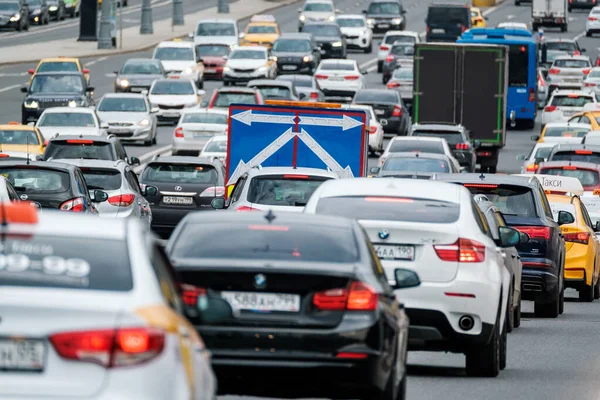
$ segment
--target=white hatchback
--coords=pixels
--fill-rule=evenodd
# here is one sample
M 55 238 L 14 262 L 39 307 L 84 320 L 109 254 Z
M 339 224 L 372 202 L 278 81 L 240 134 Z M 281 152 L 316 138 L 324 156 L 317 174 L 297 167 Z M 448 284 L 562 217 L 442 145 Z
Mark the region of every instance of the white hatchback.
M 575 114 L 583 111 L 585 105 L 591 103 L 597 103 L 596 96 L 591 93 L 578 90 L 556 90 L 552 93 L 547 105 L 543 109 L 541 118 L 542 126 L 550 122 L 561 121 L 565 121 Z
M 534 147 L 531 150 L 528 155 L 518 155 L 516 159 L 524 162 L 521 168 L 521 174 L 534 174 L 537 170 L 541 162 L 547 161 L 549 155 L 552 149 L 556 144 L 554 143 L 536 143 Z
M 377 70 L 380 74 L 382 72 L 383 64 L 390 51 L 393 44 L 397 42 L 406 42 L 415 44 L 421 42 L 420 36 L 417 32 L 411 31 L 388 31 L 384 36 L 380 45 L 378 52 L 377 60 L 378 60 L 377 66 Z
M 66 135 L 106 135 L 108 127 L 108 123 L 102 123 L 99 119 L 94 109 L 90 108 L 76 107 L 56 107 L 45 109 L 35 125 L 43 136 L 45 140 L 49 140 L 57 134 Z

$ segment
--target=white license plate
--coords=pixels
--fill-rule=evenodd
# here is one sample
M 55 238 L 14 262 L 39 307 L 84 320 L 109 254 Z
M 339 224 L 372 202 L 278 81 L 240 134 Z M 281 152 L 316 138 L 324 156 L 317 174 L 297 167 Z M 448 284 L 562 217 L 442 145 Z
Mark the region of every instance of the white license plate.
M 381 28 L 388 28 L 391 26 L 388 24 L 378 24 L 378 27 Z
M 578 79 L 565 79 L 564 82 L 569 83 L 580 83 L 580 80 Z
M 414 260 L 414 246 L 410 245 L 374 245 L 377 254 L 380 259 L 389 260 Z
M 218 71 L 215 69 L 205 69 L 204 72 L 207 73 L 215 73 Z
M 282 70 L 295 70 L 298 68 L 294 65 L 283 65 L 282 68 Z
M 205 137 L 209 137 L 214 136 L 214 134 L 210 132 L 192 132 L 194 138 Z
M 572 111 L 564 111 L 562 112 L 564 116 L 570 116 L 574 114 L 576 112 Z
M 110 128 L 109 131 L 109 133 L 113 133 L 117 134 L 122 133 L 127 133 L 130 131 L 127 129 L 114 129 Z
M 221 292 L 221 296 L 230 303 L 231 307 L 236 310 L 243 310 L 267 312 L 279 311 L 280 312 L 300 312 L 300 296 L 293 294 L 271 293 L 239 292 Z
M 167 117 L 179 117 L 180 115 L 180 113 L 176 111 L 167 111 L 163 112 L 163 115 Z
M 382 115 L 386 112 L 383 110 L 375 109 L 377 110 L 374 110 L 376 115 Z
M 145 88 L 141 87 L 132 87 L 131 90 L 131 92 L 137 93 L 141 93 L 142 91 L 146 90 Z
M 340 77 L 330 77 L 329 80 L 332 81 L 343 81 L 344 79 Z
M 38 371 L 43 370 L 45 355 L 45 347 L 43 341 L 36 340 L 0 339 L 0 369 L 15 370 Z
M 163 197 L 163 202 L 164 204 L 177 205 L 192 205 L 193 203 L 193 198 L 189 197 L 188 197 L 167 196 Z
M 445 30 L 443 29 L 432 29 L 432 31 L 430 32 L 435 33 L 445 33 Z

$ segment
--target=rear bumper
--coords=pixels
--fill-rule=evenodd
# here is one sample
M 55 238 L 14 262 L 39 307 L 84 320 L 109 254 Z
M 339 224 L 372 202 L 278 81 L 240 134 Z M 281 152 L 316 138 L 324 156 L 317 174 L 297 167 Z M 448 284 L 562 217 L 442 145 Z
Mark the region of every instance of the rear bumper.
M 190 212 L 213 210 L 209 203 L 201 208 L 189 207 L 191 208 L 168 208 L 157 206 L 151 206 L 152 218 L 151 228 L 156 232 L 163 237 L 166 235 L 169 236 L 180 221 Z
M 532 24 L 537 24 L 535 25 L 542 26 L 559 27 L 564 25 L 568 23 L 564 17 L 551 17 L 547 18 L 535 17 L 533 18 L 532 19 Z
M 456 42 L 456 40 L 460 38 L 460 35 L 452 34 L 447 34 L 441 35 L 435 34 L 431 34 L 426 36 L 426 42 Z
M 383 118 L 379 120 L 382 126 L 385 133 L 400 133 L 400 131 L 402 127 L 402 118 L 400 117 L 393 117 L 389 118 Z
M 522 298 L 525 300 L 532 300 L 539 303 L 548 303 L 554 301 L 559 295 L 559 271 L 551 260 L 543 259 L 532 259 L 522 258 L 523 265 L 521 287 Z M 553 266 L 551 268 L 534 268 L 524 265 L 528 262 L 543 262 Z
M 574 244 L 567 253 L 566 258 L 564 275 L 565 283 L 565 287 L 574 288 L 578 288 L 584 285 L 592 285 L 595 267 L 594 258 L 594 254 L 591 246 L 580 244 Z

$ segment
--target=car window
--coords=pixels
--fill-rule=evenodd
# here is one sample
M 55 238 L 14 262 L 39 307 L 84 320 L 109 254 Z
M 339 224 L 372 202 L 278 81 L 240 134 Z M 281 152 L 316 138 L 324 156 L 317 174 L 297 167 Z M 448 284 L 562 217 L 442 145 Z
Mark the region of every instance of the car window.
M 185 81 L 170 80 L 168 81 L 157 81 L 152 88 L 150 92 L 151 95 L 192 95 L 196 94 L 194 87 L 191 82 Z
M 583 203 L 584 202 L 579 201 L 579 206 L 585 223 L 593 232 L 594 230 L 594 224 L 593 224 L 586 207 Z
M 342 36 L 338 26 L 332 25 L 307 24 L 303 26 L 301 32 L 314 34 L 312 36 L 322 36 L 337 37 Z
M 392 76 L 393 79 L 404 80 L 410 80 L 412 84 L 413 76 L 413 70 L 409 68 L 399 68 L 394 71 L 394 72 Z
M 306 3 L 304 6 L 304 11 L 313 12 L 333 12 L 333 8 L 332 4 L 328 3 Z
M 585 60 L 571 59 L 558 59 L 560 60 L 555 60 L 553 64 L 553 67 L 569 68 L 584 68 L 589 67 L 591 66 L 589 61 Z
M 344 71 L 355 71 L 356 69 L 355 65 L 352 63 L 348 63 L 326 62 L 322 62 L 318 68 L 320 70 Z
M 256 94 L 252 93 L 228 92 L 218 92 L 215 100 L 213 104 L 214 107 L 229 107 L 229 105 L 237 103 L 240 104 L 257 104 Z
M 97 127 L 96 121 L 93 115 L 89 113 L 71 112 L 48 112 L 43 115 L 37 125 L 39 127 L 91 127 L 89 128 Z
M 125 173 L 125 177 L 132 190 L 139 194 L 141 194 L 140 188 L 140 184 L 135 173 L 134 174 L 131 170 L 127 169 Z
M 128 62 L 125 64 L 120 72 L 121 74 L 138 75 L 158 75 L 162 74 L 161 68 L 157 61 L 152 61 L 140 62 L 134 61 L 136 62 Z
M 251 34 L 276 34 L 278 31 L 276 26 L 272 25 L 250 25 L 252 26 L 248 26 L 246 33 Z
M 228 56 L 231 50 L 231 48 L 227 45 L 203 45 L 205 44 L 196 46 L 196 51 L 199 57 L 210 57 L 208 56 L 217 57 L 221 57 Z
M 460 143 L 465 143 L 465 140 L 460 132 L 444 131 L 433 131 L 421 130 L 417 130 L 412 132 L 411 136 L 426 137 L 437 137 L 446 139 L 449 146 L 454 146 Z
M 431 7 L 428 9 L 427 24 L 435 24 L 439 23 L 448 24 L 458 24 L 467 25 L 469 20 L 469 16 L 466 7 Z
M 79 70 L 78 66 L 76 62 L 43 62 L 36 71 L 39 72 L 78 72 Z
M 20 201 L 20 198 L 13 187 L 13 185 L 8 181 L 6 181 L 6 185 L 7 191 L 9 198 L 10 201 Z
M 155 49 L 153 58 L 163 61 L 195 61 L 193 49 L 189 47 L 160 47 Z
M 396 42 L 403 42 L 416 43 L 417 40 L 416 37 L 409 35 L 387 35 L 384 40 L 385 45 L 386 44 L 392 44 Z
M 203 150 L 203 152 L 221 152 L 225 153 L 227 150 L 227 141 L 225 140 L 214 140 L 207 143 L 207 144 Z
M 231 195 L 231 203 L 239 201 L 241 195 L 243 191 L 243 189 L 247 180 L 247 176 L 243 176 L 245 177 L 241 177 L 236 183 L 235 186 Z
M 281 86 L 261 86 L 259 89 L 261 93 L 265 99 L 291 99 L 292 94 L 289 88 Z
M 482 232 L 483 233 L 491 237 L 490 228 L 486 219 L 484 215 L 477 205 L 476 204 L 473 199 L 471 199 L 472 211 L 473 211 L 475 220 Z
M 147 105 L 144 98 L 116 97 L 104 97 L 98 106 L 97 111 L 104 112 L 148 112 Z
M 403 44 L 401 45 L 394 45 L 390 51 L 390 54 L 400 56 L 413 56 L 414 54 L 414 46 L 411 44 Z
M 67 191 L 71 188 L 70 184 L 71 180 L 70 175 L 66 172 L 52 169 L 38 168 L 21 168 L 17 166 L 15 167 L 0 167 L 0 175 L 4 176 L 15 188 L 18 192 L 25 193 L 61 193 Z
M 398 171 L 421 172 L 433 172 L 446 173 L 451 172 L 449 164 L 445 160 L 410 157 L 394 157 L 386 160 L 382 168 L 383 171 Z
M 578 50 L 576 43 L 572 42 L 564 42 L 560 41 L 562 42 L 547 42 L 546 45 L 547 50 L 557 51 L 564 52 L 572 53 Z
M 540 184 L 538 187 L 539 196 L 542 209 L 545 214 L 549 219 L 553 219 L 553 216 L 549 201 L 544 190 Z
M 94 189 L 110 191 L 120 189 L 122 184 L 122 177 L 120 171 L 116 169 L 94 168 L 84 167 L 80 167 L 87 185 L 88 189 L 94 190 Z
M 598 171 L 594 170 L 584 169 L 573 167 L 575 169 L 565 169 L 562 167 L 543 167 L 540 172 L 540 174 L 554 175 L 557 176 L 573 177 L 579 179 L 583 187 L 587 187 L 596 186 L 600 184 L 600 179 Z
M 29 89 L 29 93 L 82 93 L 84 90 L 83 82 L 80 75 L 40 75 L 36 74 L 33 79 Z
M 360 27 L 364 27 L 365 25 L 365 20 L 357 18 L 338 18 L 337 20 L 336 18 L 336 23 L 341 27 L 351 27 L 355 28 Z
M 46 148 L 43 158 L 47 160 L 51 157 L 55 159 L 87 159 L 110 160 L 117 160 L 116 155 L 111 148 L 110 143 L 104 142 L 84 141 L 87 143 L 81 143 L 77 139 L 69 143 L 69 140 L 65 141 L 53 141 L 51 140 Z
M 504 215 L 508 215 L 526 217 L 537 217 L 535 203 L 535 199 L 531 190 L 529 187 L 525 187 L 509 185 L 497 185 L 491 184 L 487 185 L 473 184 L 464 184 L 470 191 L 472 195 L 479 194 L 484 194 Z
M 235 50 L 230 53 L 229 59 L 249 59 L 258 60 L 265 59 L 266 61 L 267 55 L 267 51 L 249 50 L 241 49 L 239 50 Z
M 281 206 L 304 206 L 308 201 L 313 192 L 325 181 L 331 178 L 312 176 L 290 177 L 284 176 L 264 176 L 256 177 L 250 180 L 247 201 L 254 204 Z
M 37 134 L 33 131 L 27 130 L 11 130 L 7 129 L 5 130 L 0 130 L 0 144 L 13 145 L 24 145 L 28 144 L 35 145 L 39 145 L 41 144 Z
M 396 152 L 407 152 L 418 151 L 426 153 L 445 154 L 444 148 L 441 142 L 433 142 L 421 140 L 393 140 L 387 152 L 393 153 Z
M 582 107 L 589 103 L 593 103 L 595 99 L 591 96 L 575 95 L 567 96 L 569 95 L 556 95 L 552 97 L 550 105 L 554 106 L 569 107 Z
M 400 15 L 401 9 L 399 2 L 375 2 L 370 4 L 367 10 L 367 14 L 381 14 L 396 15 Z
M 198 36 L 236 36 L 236 33 L 234 24 L 229 23 L 207 22 L 205 23 L 199 23 L 197 27 L 196 34 Z
M 144 170 L 142 177 L 143 181 L 196 184 L 218 184 L 218 174 L 216 169 L 210 165 L 200 164 L 159 163 L 150 163 Z
M 311 52 L 311 45 L 310 41 L 306 40 L 286 39 L 280 39 L 275 42 L 273 46 L 272 51 L 277 52 Z
M 570 128 L 567 126 L 562 127 L 554 127 L 546 128 L 544 135 L 546 137 L 584 137 L 589 131 L 589 129 L 577 128 Z

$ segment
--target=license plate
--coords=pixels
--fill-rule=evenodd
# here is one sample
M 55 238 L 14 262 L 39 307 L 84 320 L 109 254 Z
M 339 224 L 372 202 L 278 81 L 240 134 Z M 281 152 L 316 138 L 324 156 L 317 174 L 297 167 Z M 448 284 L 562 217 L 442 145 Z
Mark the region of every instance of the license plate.
M 282 68 L 282 70 L 296 70 L 297 68 L 296 66 L 292 65 L 283 65 Z
M 571 83 L 578 83 L 581 81 L 578 79 L 565 79 L 564 82 Z
M 31 371 L 43 371 L 45 355 L 45 347 L 43 341 L 37 340 L 20 340 L 16 339 L 12 340 L 3 340 L 0 340 L 0 369 Z
M 414 246 L 410 245 L 376 245 L 375 248 L 377 254 L 380 259 L 389 260 L 414 260 Z
M 378 24 L 378 27 L 381 28 L 388 28 L 391 26 L 388 24 Z
M 214 136 L 214 134 L 210 132 L 192 132 L 194 138 L 205 137 L 207 137 Z
M 445 33 L 445 30 L 443 29 L 432 29 L 432 31 L 430 32 L 435 33 Z
M 207 73 L 215 73 L 218 71 L 215 69 L 205 69 L 204 72 Z
M 572 111 L 563 111 L 563 115 L 566 116 L 570 116 L 574 114 L 576 112 Z
M 175 79 L 179 79 L 181 77 L 178 75 L 170 75 L 169 78 Z
M 163 115 L 167 117 L 179 117 L 180 115 L 180 113 L 176 111 L 167 111 L 163 112 Z
M 131 92 L 137 93 L 141 93 L 142 91 L 146 90 L 146 88 L 140 87 L 131 87 Z
M 381 110 L 377 109 L 375 110 L 374 110 L 376 115 L 383 115 L 385 112 L 385 110 Z
M 122 133 L 127 133 L 130 131 L 127 129 L 114 129 L 110 128 L 109 131 L 109 133 L 113 133 L 117 134 Z
M 332 81 L 343 81 L 344 79 L 340 77 L 330 77 L 329 80 Z
M 322 55 L 326 54 L 326 51 L 324 50 L 320 50 L 320 52 Z
M 164 204 L 177 205 L 192 205 L 193 203 L 193 198 L 189 197 L 168 196 L 164 196 L 166 197 L 163 197 L 163 202 Z
M 300 308 L 300 296 L 293 294 L 271 293 L 237 292 L 221 292 L 221 296 L 230 303 L 231 307 L 236 310 L 243 310 L 265 312 L 271 312 L 275 311 L 284 312 L 299 312 Z

